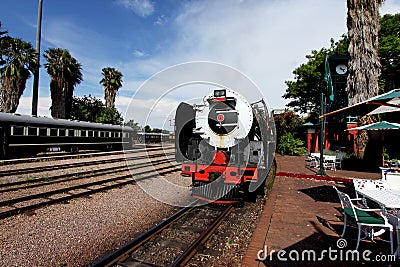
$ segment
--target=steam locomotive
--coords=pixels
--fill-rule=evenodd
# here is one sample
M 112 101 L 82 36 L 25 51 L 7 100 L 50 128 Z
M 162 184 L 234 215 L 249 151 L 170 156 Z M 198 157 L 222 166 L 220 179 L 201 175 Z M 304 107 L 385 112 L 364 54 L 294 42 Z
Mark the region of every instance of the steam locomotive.
M 180 103 L 176 111 L 175 120 L 175 157 L 177 161 L 182 163 L 181 175 L 192 178 L 192 195 L 197 198 L 219 204 L 230 204 L 243 202 L 246 196 L 263 193 L 266 176 L 273 160 L 275 148 L 275 130 L 273 121 L 269 115 L 265 103 L 262 99 L 251 104 L 243 96 L 232 90 L 223 88 L 215 90 L 203 98 L 203 103 L 197 104 Z

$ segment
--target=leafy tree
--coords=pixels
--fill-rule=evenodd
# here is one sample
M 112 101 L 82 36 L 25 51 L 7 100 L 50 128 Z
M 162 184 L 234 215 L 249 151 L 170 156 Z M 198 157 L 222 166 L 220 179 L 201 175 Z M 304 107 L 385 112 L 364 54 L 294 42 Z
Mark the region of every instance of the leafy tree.
M 378 54 L 379 34 L 380 21 L 379 12 L 379 7 L 385 1 L 381 0 L 347 0 L 347 23 L 349 43 L 349 73 L 347 79 L 347 86 L 346 90 L 348 93 L 350 105 L 363 101 L 373 96 L 378 95 L 379 91 L 379 79 L 381 72 L 381 65 Z
M 73 97 L 71 113 L 71 119 L 77 120 L 84 121 L 96 122 L 96 119 L 98 116 L 102 111 L 104 107 L 104 105 L 101 100 L 96 98 L 89 95 L 90 96 L 77 97 Z
M 114 108 L 110 108 L 106 107 L 101 100 L 96 98 L 89 95 L 90 96 L 78 97 L 73 97 L 71 113 L 71 119 L 101 123 L 120 125 L 122 125 L 123 119 L 120 113 Z
M 299 116 L 297 115 L 292 111 L 285 111 L 284 113 L 280 114 L 274 115 L 274 119 L 275 123 L 277 137 L 278 139 L 282 136 L 286 134 L 294 131 L 302 122 Z
M 50 82 L 50 86 L 52 102 L 52 106 L 50 107 L 52 116 L 56 118 L 70 118 L 74 87 L 82 81 L 81 64 L 76 59 L 72 57 L 68 50 L 59 48 L 51 48 L 46 50 L 44 56 L 47 61 L 44 66 L 51 77 Z
M 102 123 L 118 125 L 122 125 L 123 121 L 122 115 L 114 108 L 112 107 L 104 107 L 104 108 L 97 118 L 95 122 Z
M 114 68 L 107 67 L 102 69 L 102 73 L 103 77 L 100 81 L 100 82 L 104 87 L 105 95 L 106 107 L 111 107 L 112 109 L 115 105 L 115 99 L 117 91 L 122 87 L 122 73 L 118 71 Z
M 143 128 L 144 132 L 152 132 L 152 130 L 150 126 L 148 125 L 147 125 Z
M 26 82 L 36 68 L 37 66 L 37 54 L 31 43 L 26 42 L 21 39 L 8 36 L 3 36 L 0 40 L 0 61 L 2 61 L 0 72 L 0 111 L 10 113 L 14 113 L 19 105 L 19 100 L 23 93 L 26 87 Z M 1 35 L 5 33 L 4 31 L 0 31 Z
M 129 126 L 130 127 L 133 129 L 135 130 L 133 131 L 140 132 L 142 130 L 138 122 L 136 122 L 133 120 L 129 120 L 128 122 L 124 123 L 125 126 Z
M 381 26 L 379 34 L 379 56 L 381 61 L 382 67 L 381 81 L 380 83 L 385 89 L 387 91 L 400 87 L 400 14 L 393 15 L 389 14 L 385 14 L 381 19 L 380 24 Z
M 319 102 L 320 89 L 321 87 L 322 73 L 318 70 L 319 66 L 324 62 L 325 55 L 328 51 L 324 48 L 319 51 L 313 50 L 310 55 L 307 55 L 308 62 L 301 65 L 293 71 L 294 77 L 294 81 L 286 81 L 287 88 L 283 98 L 288 99 L 294 99 L 288 103 L 287 106 L 294 109 L 294 111 L 298 112 L 307 113 L 313 110 L 318 110 L 320 105 Z
M 133 130 L 132 138 L 135 140 L 137 140 L 138 136 L 137 138 L 137 133 L 142 131 L 142 129 L 139 125 L 139 123 L 134 121 L 135 120 L 129 120 L 128 122 L 123 125 L 128 126 L 132 128 Z

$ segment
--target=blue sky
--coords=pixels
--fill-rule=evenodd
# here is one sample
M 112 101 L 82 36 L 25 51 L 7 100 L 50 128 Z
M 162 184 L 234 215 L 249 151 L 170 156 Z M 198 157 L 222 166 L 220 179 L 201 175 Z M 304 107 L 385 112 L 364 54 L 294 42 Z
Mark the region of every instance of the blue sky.
M 75 96 L 91 95 L 103 99 L 103 89 L 99 83 L 102 67 L 114 67 L 123 73 L 123 85 L 118 94 L 116 101 L 117 108 L 126 118 L 145 123 L 145 110 L 157 96 L 148 91 L 146 97 L 134 102 L 137 109 L 135 114 L 124 114 L 135 93 L 143 82 L 156 73 L 176 64 L 193 61 L 210 61 L 228 65 L 240 71 L 253 80 L 263 93 L 271 109 L 284 108 L 286 100 L 281 97 L 286 89 L 284 81 L 293 79 L 292 70 L 306 61 L 305 57 L 311 50 L 329 46 L 331 37 L 337 40 L 346 30 L 346 1 L 332 0 L 222 0 L 218 1 L 210 0 L 107 0 L 55 1 L 43 0 L 42 42 L 41 49 L 42 54 L 46 49 L 56 47 L 68 49 L 75 58 L 82 64 L 84 81 L 75 88 Z M 0 20 L 11 36 L 19 37 L 35 45 L 38 0 L 1 0 Z M 43 67 L 40 74 L 38 115 L 49 115 L 49 77 Z M 171 96 L 158 106 L 156 110 L 163 115 L 153 123 L 153 127 L 163 126 L 180 99 Z M 29 115 L 31 108 L 32 79 L 29 79 L 17 112 Z M 400 0 L 386 0 L 380 14 L 391 13 L 400 13 Z M 197 91 L 188 87 L 188 91 Z

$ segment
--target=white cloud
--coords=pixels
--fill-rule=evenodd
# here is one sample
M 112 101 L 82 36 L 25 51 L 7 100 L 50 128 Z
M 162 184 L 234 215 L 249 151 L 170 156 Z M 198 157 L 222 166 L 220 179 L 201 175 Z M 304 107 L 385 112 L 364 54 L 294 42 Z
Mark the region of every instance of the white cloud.
M 282 96 L 286 89 L 284 82 L 293 78 L 292 71 L 302 63 L 306 61 L 305 55 L 310 54 L 312 50 L 330 46 L 330 37 L 337 39 L 346 32 L 346 3 L 335 0 L 322 1 L 318 0 L 258 1 L 232 2 L 228 5 L 223 1 L 208 1 L 188 1 L 174 21 L 170 23 L 174 28 L 176 39 L 172 41 L 173 45 L 166 49 L 160 54 L 138 61 L 125 63 L 124 68 L 129 71 L 143 77 L 148 77 L 169 66 L 190 61 L 214 61 L 234 67 L 245 74 L 257 84 L 272 108 L 282 108 L 287 102 Z
M 168 22 L 168 19 L 163 15 L 160 16 L 159 15 L 154 23 L 156 25 L 162 26 L 163 25 Z
M 48 97 L 39 97 L 38 102 L 38 108 L 37 112 L 39 116 L 44 116 L 51 117 L 50 107 L 51 105 L 51 99 Z M 22 96 L 20 99 L 18 108 L 17 109 L 16 113 L 23 114 L 31 114 L 32 108 L 32 97 L 28 97 Z
M 134 52 L 132 54 L 136 57 L 140 58 L 146 56 L 146 53 L 142 51 L 138 50 L 134 50 Z
M 116 98 L 116 105 L 117 109 L 121 112 L 126 121 L 132 119 L 140 124 L 142 126 L 149 125 L 153 128 L 161 128 L 171 130 L 174 128 L 170 125 L 170 121 L 174 118 L 175 110 L 179 103 L 177 100 L 168 98 L 159 99 L 153 98 L 141 99 L 121 96 Z
M 116 0 L 116 3 L 123 6 L 128 9 L 132 10 L 133 12 L 139 16 L 144 17 L 150 16 L 154 11 L 154 7 L 153 3 L 148 0 Z

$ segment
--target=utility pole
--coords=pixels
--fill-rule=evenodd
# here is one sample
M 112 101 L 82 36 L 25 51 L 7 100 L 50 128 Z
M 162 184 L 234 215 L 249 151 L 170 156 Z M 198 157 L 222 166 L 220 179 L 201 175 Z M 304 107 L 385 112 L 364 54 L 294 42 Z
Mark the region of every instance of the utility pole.
M 37 117 L 38 98 L 39 76 L 40 64 L 40 52 L 41 34 L 42 14 L 42 0 L 39 0 L 38 5 L 38 18 L 37 23 L 36 42 L 37 62 L 37 67 L 34 73 L 33 87 L 32 100 L 32 115 Z

